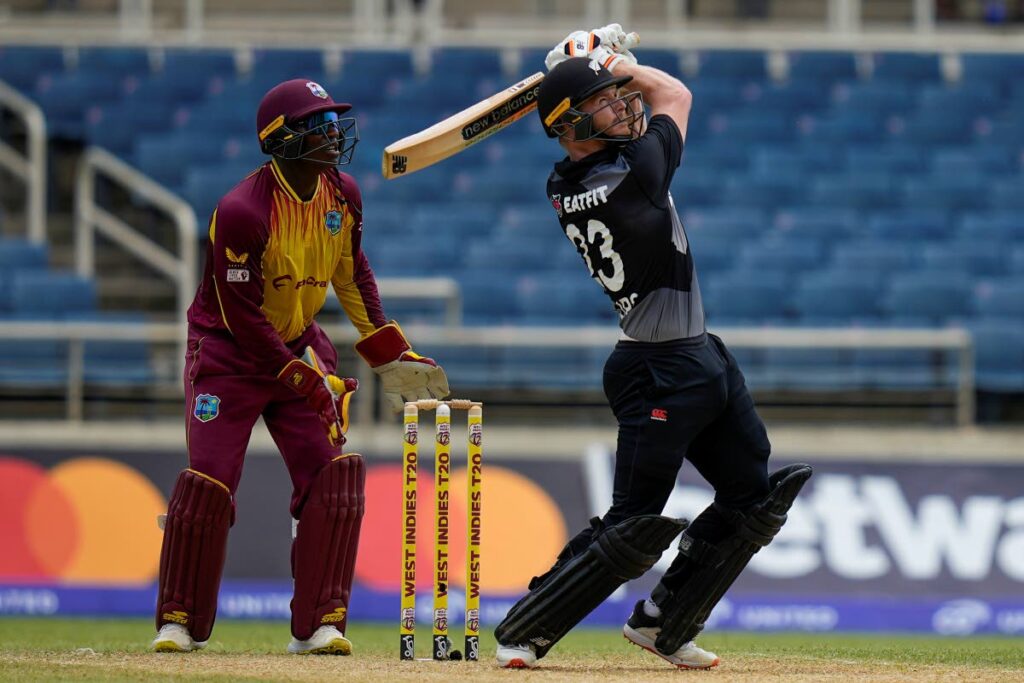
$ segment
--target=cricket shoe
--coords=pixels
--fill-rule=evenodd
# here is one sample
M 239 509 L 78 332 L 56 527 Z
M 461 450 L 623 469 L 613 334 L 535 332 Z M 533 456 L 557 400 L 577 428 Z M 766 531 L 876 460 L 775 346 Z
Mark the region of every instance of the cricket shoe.
M 694 641 L 687 642 L 674 652 L 667 655 L 659 651 L 655 646 L 655 642 L 661 630 L 658 618 L 649 616 L 644 610 L 644 600 L 640 600 L 636 605 L 633 612 L 623 627 L 623 636 L 632 643 L 655 654 L 681 669 L 711 669 L 719 664 L 720 658 L 715 654 L 698 647 Z
M 287 649 L 288 653 L 297 654 L 350 655 L 352 651 L 352 644 L 334 625 L 325 625 L 319 627 L 308 640 L 299 640 L 293 637 Z
M 499 666 L 512 669 L 533 668 L 537 662 L 537 658 L 534 650 L 532 646 L 528 644 L 505 645 L 498 643 L 496 656 Z
M 167 623 L 161 627 L 156 637 L 151 644 L 150 649 L 155 652 L 189 652 L 206 647 L 207 641 L 195 641 L 184 626 L 176 623 Z

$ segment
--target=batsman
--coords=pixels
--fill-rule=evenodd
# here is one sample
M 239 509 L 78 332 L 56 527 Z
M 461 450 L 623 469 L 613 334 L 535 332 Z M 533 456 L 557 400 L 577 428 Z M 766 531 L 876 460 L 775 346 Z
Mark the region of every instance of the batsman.
M 188 314 L 188 342 L 184 378 L 188 467 L 179 474 L 169 502 L 160 561 L 154 651 L 187 652 L 204 647 L 213 628 L 229 530 L 235 519 L 235 497 L 252 428 L 261 416 L 281 453 L 292 482 L 290 509 L 295 528 L 291 551 L 294 594 L 291 604 L 291 654 L 350 654 L 353 648 L 345 634 L 364 500 L 365 471 L 362 455 L 344 452 L 349 402 L 358 382 L 336 375 L 337 351 L 315 320 L 331 286 L 360 337 L 355 349 L 380 377 L 384 396 L 396 412 L 408 400 L 444 397 L 449 391 L 444 371 L 431 359 L 415 354 L 398 325 L 385 318 L 373 272 L 362 249 L 363 211 L 361 196 L 354 179 L 337 168 L 351 159 L 358 137 L 354 118 L 343 116 L 352 105 L 337 102 L 315 81 L 294 78 L 271 88 L 258 106 L 256 128 L 261 149 L 270 158 L 221 199 L 209 220 L 209 237 L 203 276 Z
M 637 602 L 622 631 L 628 640 L 680 668 L 708 669 L 719 664 L 719 658 L 694 643 L 710 613 L 753 556 L 771 541 L 786 521 L 786 513 L 812 471 L 808 465 L 791 465 L 768 475 L 769 441 L 737 363 L 719 337 L 707 332 L 692 251 L 668 187 L 681 160 L 692 96 L 679 79 L 641 64 L 623 46 L 626 36 L 618 24 L 587 32 L 575 31 L 549 53 L 538 97 L 538 113 L 547 136 L 557 139 L 565 155 L 547 179 L 547 195 L 564 233 L 579 254 L 588 274 L 609 298 L 620 318 L 621 335 L 603 370 L 604 391 L 618 423 L 613 499 L 608 511 L 569 541 L 548 572 L 531 580 L 528 594 L 512 608 L 496 630 L 498 664 L 511 668 L 533 667 L 568 631 L 626 581 L 643 575 L 682 530 L 675 558 L 648 598 Z M 689 524 L 661 516 L 685 457 L 714 488 L 714 501 Z

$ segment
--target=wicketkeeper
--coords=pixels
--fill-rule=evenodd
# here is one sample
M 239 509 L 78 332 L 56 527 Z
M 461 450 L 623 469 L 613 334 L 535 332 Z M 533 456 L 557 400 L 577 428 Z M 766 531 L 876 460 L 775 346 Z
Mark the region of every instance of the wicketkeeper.
M 261 415 L 283 457 L 292 481 L 291 514 L 297 523 L 291 554 L 294 585 L 289 653 L 351 654 L 345 631 L 364 501 L 365 472 L 362 455 L 343 452 L 349 402 L 358 382 L 336 375 L 337 350 L 314 320 L 331 286 L 361 337 L 355 348 L 381 378 L 385 398 L 395 411 L 407 400 L 444 397 L 449 391 L 444 371 L 431 359 L 416 355 L 397 324 L 384 316 L 373 272 L 361 247 L 363 224 L 361 195 L 354 179 L 337 168 L 351 159 L 358 137 L 354 118 L 342 117 L 352 105 L 337 102 L 316 82 L 297 78 L 277 85 L 260 102 L 256 126 L 262 151 L 272 157 L 222 198 L 209 221 L 209 240 L 202 280 L 188 314 L 188 347 L 184 377 L 188 466 L 178 477 L 169 504 L 162 547 L 153 651 L 186 652 L 205 646 L 214 624 L 228 533 L 235 516 L 234 500 L 252 427 Z
M 507 667 L 531 667 L 575 625 L 623 583 L 644 574 L 683 529 L 677 556 L 648 599 L 637 602 L 623 629 L 627 639 L 681 668 L 711 668 L 720 658 L 693 643 L 711 611 L 757 550 L 768 544 L 783 526 L 788 508 L 811 472 L 807 465 L 794 465 L 768 475 L 769 441 L 737 363 L 719 338 L 707 333 L 693 257 L 668 187 L 681 159 L 691 102 L 689 89 L 669 74 L 641 65 L 622 45 L 626 34 L 615 24 L 590 32 L 573 32 L 547 56 L 549 72 L 539 88 L 538 112 L 548 137 L 556 138 L 568 156 L 554 165 L 546 191 L 565 235 L 576 248 L 590 276 L 609 297 L 620 317 L 621 337 L 604 368 L 604 389 L 619 426 L 611 509 L 570 540 L 548 572 L 531 580 L 529 593 L 513 607 L 496 630 L 498 663 Z M 715 501 L 690 524 L 660 516 L 686 457 L 715 489 Z

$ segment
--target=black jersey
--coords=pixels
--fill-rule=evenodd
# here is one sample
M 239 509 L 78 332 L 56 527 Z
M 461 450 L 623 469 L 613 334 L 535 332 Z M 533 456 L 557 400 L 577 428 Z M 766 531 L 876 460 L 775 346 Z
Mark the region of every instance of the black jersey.
M 682 155 L 683 142 L 679 129 L 669 116 L 653 116 L 644 135 L 623 145 L 613 145 L 575 162 L 566 159 L 556 164 L 547 184 L 548 196 L 557 213 L 563 231 L 576 248 L 594 280 L 604 289 L 620 316 L 620 326 L 627 337 L 636 341 L 656 342 L 695 337 L 705 333 L 704 313 L 694 266 L 684 229 L 669 192 L 669 185 Z

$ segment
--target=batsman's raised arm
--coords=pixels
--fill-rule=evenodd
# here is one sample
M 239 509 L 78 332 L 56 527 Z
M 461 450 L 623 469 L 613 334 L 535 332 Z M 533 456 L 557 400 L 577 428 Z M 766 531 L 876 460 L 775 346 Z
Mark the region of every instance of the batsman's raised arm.
M 687 124 L 692 102 L 692 95 L 688 88 L 679 80 L 671 75 L 658 69 L 624 61 L 616 65 L 614 72 L 616 76 L 631 76 L 632 80 L 628 84 L 629 88 L 640 92 L 644 101 L 650 108 L 651 117 L 661 114 L 669 116 L 676 124 L 684 141 L 686 136 Z

